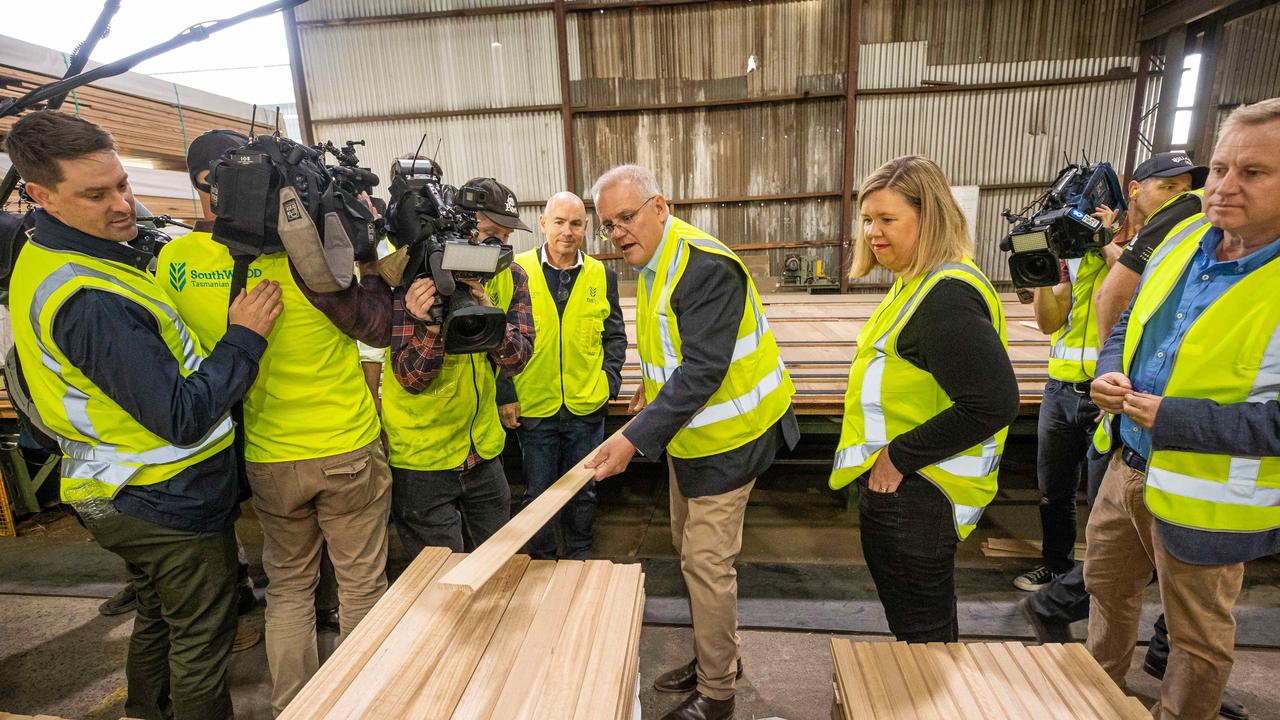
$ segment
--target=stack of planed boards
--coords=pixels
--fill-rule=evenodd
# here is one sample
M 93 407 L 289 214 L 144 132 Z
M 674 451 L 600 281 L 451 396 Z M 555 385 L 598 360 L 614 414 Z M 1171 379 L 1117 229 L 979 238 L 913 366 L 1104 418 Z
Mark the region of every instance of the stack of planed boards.
M 643 576 L 639 564 L 620 565 L 605 561 L 531 561 L 527 555 L 512 555 L 475 592 L 439 581 L 466 556 L 441 548 L 428 548 L 419 555 L 282 714 L 281 720 L 368 718 L 447 718 L 486 719 L 547 718 L 589 720 L 633 718 L 636 702 L 639 638 L 644 601 Z
M 979 717 L 988 720 L 1043 718 L 1050 720 L 1149 720 L 1150 714 L 1138 699 L 1124 695 L 1081 644 L 1025 646 L 1020 643 L 918 643 L 858 642 L 832 638 L 835 696 L 832 720 L 907 718 L 924 720 Z

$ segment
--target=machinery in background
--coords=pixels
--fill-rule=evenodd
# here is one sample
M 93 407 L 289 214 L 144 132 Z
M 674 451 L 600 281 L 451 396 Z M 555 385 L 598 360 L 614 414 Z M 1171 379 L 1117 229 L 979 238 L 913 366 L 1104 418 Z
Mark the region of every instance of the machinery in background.
M 839 282 L 837 278 L 833 278 L 826 275 L 823 268 L 823 260 L 814 255 L 788 254 L 785 258 L 779 289 L 794 289 L 805 290 L 811 293 L 839 293 Z

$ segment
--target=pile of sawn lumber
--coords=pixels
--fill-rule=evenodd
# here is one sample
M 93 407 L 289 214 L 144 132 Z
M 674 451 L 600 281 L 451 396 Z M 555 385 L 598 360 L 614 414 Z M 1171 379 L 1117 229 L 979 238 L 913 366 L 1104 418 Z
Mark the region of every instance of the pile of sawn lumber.
M 832 638 L 832 654 L 835 670 L 833 720 L 889 718 L 982 718 L 986 720 L 1038 718 L 1049 720 L 1149 720 L 1150 714 L 1138 699 L 1124 695 L 1080 644 L 1025 646 L 1019 643 L 914 644 L 878 642 L 857 642 Z
M 461 718 L 480 720 L 487 718 L 631 719 L 636 705 L 639 635 L 644 602 L 643 575 L 638 564 L 621 565 L 605 561 L 532 561 L 526 555 L 512 555 L 475 590 L 440 582 L 466 556 L 431 547 L 422 552 L 281 715 L 281 720 L 357 718 Z

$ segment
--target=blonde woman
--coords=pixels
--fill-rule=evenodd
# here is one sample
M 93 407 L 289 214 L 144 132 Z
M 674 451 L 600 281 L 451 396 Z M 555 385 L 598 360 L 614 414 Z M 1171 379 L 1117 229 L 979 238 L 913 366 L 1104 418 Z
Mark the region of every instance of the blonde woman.
M 972 245 L 964 219 L 941 169 L 927 157 L 907 156 L 890 161 L 866 178 L 858 195 L 859 225 L 852 275 L 860 278 L 880 266 L 897 276 L 889 292 L 859 333 L 846 396 L 843 429 L 829 485 L 838 489 L 856 481 L 859 485 L 862 549 L 893 635 L 906 642 L 954 641 L 958 639 L 954 578 L 956 544 L 970 533 L 995 493 L 998 466 L 1007 429 L 1018 411 L 1018 387 L 1008 356 L 1002 305 L 989 280 L 972 261 Z

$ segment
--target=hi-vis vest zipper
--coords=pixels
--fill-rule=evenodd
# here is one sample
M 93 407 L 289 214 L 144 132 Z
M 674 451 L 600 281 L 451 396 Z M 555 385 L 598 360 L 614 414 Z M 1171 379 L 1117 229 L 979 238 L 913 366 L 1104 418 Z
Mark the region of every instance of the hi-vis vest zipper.
M 1280 259 L 1274 259 L 1238 281 L 1197 318 L 1175 350 L 1174 361 L 1164 396 L 1210 399 L 1222 405 L 1246 402 L 1261 403 L 1280 400 L 1280 305 L 1274 292 L 1280 285 Z M 1148 463 L 1144 502 L 1153 515 L 1170 523 L 1210 531 L 1255 532 L 1280 528 L 1280 456 L 1241 456 L 1164 449 L 1152 451 Z M 1202 238 L 1212 228 L 1202 214 L 1179 225 L 1151 258 L 1132 306 L 1124 340 L 1123 371 L 1128 374 L 1146 325 L 1165 302 L 1190 265 Z M 1094 437 L 1099 449 L 1110 449 L 1110 422 L 1104 422 Z
M 676 458 L 701 458 L 735 449 L 759 437 L 787 412 L 795 391 L 768 323 L 752 276 L 740 259 L 717 239 L 672 215 L 668 217 L 657 271 L 650 290 L 642 279 L 637 288 L 636 330 L 646 399 L 651 403 L 683 361 L 679 321 L 671 306 L 671 298 L 694 252 L 705 252 L 731 259 L 743 271 L 748 290 L 730 366 L 719 388 L 668 445 L 666 450 Z
M 947 263 L 906 283 L 899 278 L 860 332 L 847 387 L 842 432 L 829 484 L 834 490 L 846 486 L 869 470 L 880 453 L 895 437 L 913 429 L 954 404 L 929 372 L 917 368 L 899 355 L 896 346 L 898 336 L 927 294 L 942 280 L 952 278 L 964 281 L 979 291 L 986 303 L 994 326 L 1007 350 L 1007 338 L 1002 304 L 989 280 L 970 259 L 959 263 Z M 970 449 L 922 469 L 918 472 L 944 492 L 952 506 L 957 534 L 962 540 L 970 534 L 996 493 L 998 469 L 1008 430 L 1007 426 Z
M 54 432 L 63 453 L 61 491 L 62 499 L 69 503 L 113 497 L 126 485 L 142 486 L 160 483 L 232 445 L 234 424 L 228 415 L 220 419 L 200 441 L 189 446 L 173 445 L 145 428 L 72 364 L 51 337 L 56 313 L 77 292 L 88 289 L 114 293 L 134 302 L 153 315 L 162 338 L 184 377 L 196 371 L 206 357 L 197 338 L 186 328 L 151 274 L 119 263 L 75 253 L 47 249 L 36 239 L 26 245 L 19 257 L 12 280 L 10 303 L 15 341 L 31 397 L 47 427 Z

